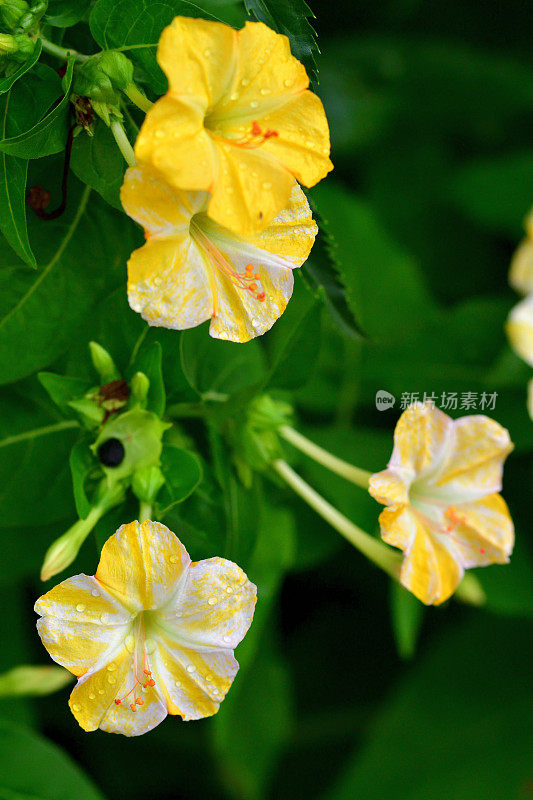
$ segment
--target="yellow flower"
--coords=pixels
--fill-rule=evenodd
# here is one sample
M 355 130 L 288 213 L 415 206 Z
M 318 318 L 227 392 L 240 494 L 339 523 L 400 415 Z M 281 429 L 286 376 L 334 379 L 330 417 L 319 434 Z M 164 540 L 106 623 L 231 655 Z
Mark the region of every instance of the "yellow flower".
M 506 330 L 511 345 L 518 355 L 531 366 L 533 366 L 533 295 L 532 293 L 513 308 L 510 313 L 506 325 Z
M 527 237 L 521 242 L 514 255 L 511 264 L 509 279 L 511 286 L 518 292 L 522 294 L 528 294 L 533 293 L 533 209 L 526 220 L 526 229 Z
M 309 81 L 304 67 L 291 54 L 288 39 L 258 22 L 247 22 L 242 30 L 237 31 L 222 23 L 177 16 L 162 33 L 158 50 L 158 61 L 169 81 L 169 90 L 148 112 L 135 144 L 135 155 L 138 161 L 148 163 L 178 189 L 207 191 L 211 194 L 207 207 L 208 215 L 218 223 L 245 236 L 262 231 L 287 204 L 296 178 L 304 186 L 313 186 L 333 168 L 329 158 L 329 131 L 321 100 L 308 89 Z
M 54 660 L 79 678 L 68 703 L 80 726 L 86 731 L 101 730 L 135 736 L 151 730 L 169 714 L 180 714 L 185 721 L 215 715 L 239 668 L 232 652 L 251 625 L 256 597 L 256 588 L 237 565 L 224 559 L 214 558 L 192 563 L 186 550 L 174 534 L 161 523 L 148 521 L 123 525 L 104 545 L 95 577 L 81 574 L 62 582 L 38 600 L 34 609 L 42 616 L 36 624 L 43 643 Z
M 151 325 L 177 329 L 192 328 L 211 318 L 210 335 L 216 338 L 244 342 L 267 331 L 284 311 L 293 289 L 292 268 L 302 265 L 311 250 L 317 230 L 304 194 L 294 180 L 289 204 L 262 233 L 245 240 L 214 222 L 205 214 L 209 196 L 204 192 L 186 192 L 175 189 L 145 166 L 136 166 L 127 170 L 121 197 L 126 212 L 144 227 L 147 243 L 133 253 L 128 263 L 128 295 L 130 306 Z
M 387 506 L 380 516 L 381 536 L 387 542 L 405 552 L 400 577 L 402 584 L 426 604 L 438 604 L 450 597 L 462 579 L 465 569 L 508 561 L 514 542 L 514 530 L 507 506 L 500 495 L 503 461 L 512 448 L 508 432 L 493 420 L 481 415 L 463 417 L 453 420 L 435 407 L 420 404 L 409 407 L 400 418 L 395 429 L 393 453 L 387 469 L 372 476 L 369 491 L 375 499 Z

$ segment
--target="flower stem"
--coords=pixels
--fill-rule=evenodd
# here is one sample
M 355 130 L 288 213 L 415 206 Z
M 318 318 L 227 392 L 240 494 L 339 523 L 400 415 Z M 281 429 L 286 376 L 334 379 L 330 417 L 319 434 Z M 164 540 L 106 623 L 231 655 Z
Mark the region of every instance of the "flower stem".
M 150 110 L 153 104 L 139 89 L 134 83 L 130 83 L 123 91 L 132 103 L 138 107 L 142 111 L 146 113 Z
M 363 489 L 368 490 L 369 482 L 372 473 L 354 466 L 343 460 L 335 456 L 326 450 L 311 441 L 290 426 L 280 426 L 279 431 L 280 435 L 298 449 L 316 461 L 337 474 L 352 482 Z
M 53 43 L 43 37 L 41 37 L 42 48 L 45 52 L 62 60 L 67 60 L 69 56 L 74 57 L 79 63 L 83 63 L 89 60 L 90 56 L 78 52 L 71 48 L 67 49 Z
M 112 118 L 110 124 L 110 129 L 121 152 L 128 166 L 136 166 L 136 161 L 133 149 L 126 134 L 122 124 L 117 118 Z
M 336 509 L 310 486 L 283 460 L 275 460 L 272 465 L 277 472 L 295 492 L 363 554 L 392 577 L 398 581 L 401 561 L 401 555 L 391 550 L 385 545 L 362 530 Z
M 141 523 L 147 520 L 151 519 L 152 512 L 152 508 L 151 504 L 143 501 L 142 500 L 140 504 L 139 517 L 139 522 Z

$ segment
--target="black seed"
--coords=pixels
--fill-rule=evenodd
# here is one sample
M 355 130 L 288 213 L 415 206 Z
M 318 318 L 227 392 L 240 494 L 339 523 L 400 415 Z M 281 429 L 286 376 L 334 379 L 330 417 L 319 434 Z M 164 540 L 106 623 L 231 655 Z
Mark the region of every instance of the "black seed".
M 101 444 L 98 449 L 98 457 L 101 463 L 109 467 L 114 467 L 121 464 L 125 455 L 125 450 L 121 440 L 114 438 L 110 438 Z

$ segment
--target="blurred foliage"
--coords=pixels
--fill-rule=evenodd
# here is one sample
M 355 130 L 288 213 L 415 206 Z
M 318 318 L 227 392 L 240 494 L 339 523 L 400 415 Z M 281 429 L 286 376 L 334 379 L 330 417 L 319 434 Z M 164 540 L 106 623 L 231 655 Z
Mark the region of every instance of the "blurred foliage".
M 294 51 L 318 67 L 318 86 L 331 126 L 335 173 L 308 194 L 323 228 L 308 264 L 295 275 L 295 293 L 284 316 L 263 339 L 238 346 L 209 339 L 205 326 L 182 333 L 150 329 L 126 306 L 125 260 L 142 239 L 139 229 L 120 210 L 118 192 L 125 166 L 103 121 L 74 138 L 66 213 L 45 223 L 25 205 L 27 187 L 42 186 L 50 192 L 50 209 L 59 206 L 62 152 L 71 118 L 69 92 L 73 63 L 60 78 L 57 59 L 36 49 L 0 83 L 0 228 L 5 238 L 0 273 L 0 528 L 0 589 L 3 672 L 21 664 L 49 663 L 35 632 L 32 605 L 42 588 L 37 579 L 45 550 L 76 518 L 68 454 L 80 437 L 76 415 L 53 406 L 35 374 L 44 370 L 94 384 L 88 341 L 101 342 L 128 380 L 140 366 L 151 374 L 152 402 L 180 416 L 166 445 L 167 467 L 178 452 L 187 481 L 168 489 L 161 520 L 181 536 L 194 559 L 220 554 L 238 562 L 260 589 L 256 620 L 236 655 L 242 667 L 217 717 L 186 726 L 174 717 L 140 740 L 80 731 L 69 713 L 65 691 L 47 698 L 0 698 L 0 799 L 5 800 L 92 800 L 97 798 L 251 800 L 300 798 L 528 800 L 532 795 L 532 706 L 528 689 L 533 605 L 531 514 L 533 427 L 525 409 L 529 370 L 509 351 L 502 325 L 515 299 L 507 284 L 509 262 L 533 198 L 533 68 L 530 57 L 530 10 L 519 0 L 505 2 L 396 0 L 313 1 L 320 56 L 304 1 L 168 0 L 50 0 L 42 28 L 47 39 L 91 53 L 110 47 L 128 48 L 137 82 L 151 99 L 166 90 L 165 79 L 154 58 L 160 30 L 178 13 L 216 17 L 239 27 L 247 11 L 289 33 Z M 492 416 L 509 429 L 516 448 L 506 468 L 504 492 L 516 524 L 517 546 L 510 565 L 477 571 L 488 597 L 486 609 L 474 611 L 454 604 L 426 610 L 368 563 L 276 480 L 255 474 L 245 489 L 228 436 L 250 398 L 265 389 L 295 403 L 298 427 L 314 441 L 366 469 L 381 470 L 389 458 L 402 393 L 498 392 Z M 376 531 L 378 507 L 370 497 L 293 451 L 290 462 L 328 499 L 369 532 Z M 136 517 L 139 507 L 130 494 L 123 505 L 104 516 L 82 549 L 73 571 L 93 574 L 102 542 L 122 523 Z M 377 411 L 374 396 L 381 388 L 397 396 L 393 410 Z M 127 106 L 126 127 L 133 138 L 143 115 Z

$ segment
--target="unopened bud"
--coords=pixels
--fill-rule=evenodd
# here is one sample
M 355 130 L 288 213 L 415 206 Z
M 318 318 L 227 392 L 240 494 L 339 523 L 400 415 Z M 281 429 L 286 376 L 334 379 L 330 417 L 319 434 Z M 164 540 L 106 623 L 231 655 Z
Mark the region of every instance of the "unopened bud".
M 116 51 L 107 50 L 103 52 L 99 60 L 99 65 L 104 74 L 110 79 L 114 87 L 123 90 L 133 82 L 133 64 L 124 54 Z
M 12 696 L 37 696 L 48 695 L 61 689 L 72 681 L 73 677 L 71 673 L 59 666 L 38 666 L 22 665 L 0 675 L 0 697 Z
M 120 379 L 120 375 L 109 352 L 96 342 L 92 341 L 89 344 L 91 358 L 94 368 L 99 375 L 104 384 Z
M 133 405 L 145 406 L 150 384 L 148 377 L 142 372 L 137 372 L 130 381 L 130 385 L 132 404 Z
M 154 465 L 136 471 L 133 476 L 131 487 L 133 492 L 140 501 L 152 504 L 154 502 L 160 489 L 165 484 L 165 477 L 158 466 Z
M 82 419 L 83 423 L 89 428 L 94 428 L 101 425 L 105 417 L 105 410 L 97 404 L 94 400 L 89 397 L 83 397 L 68 402 L 68 405 L 78 413 Z

